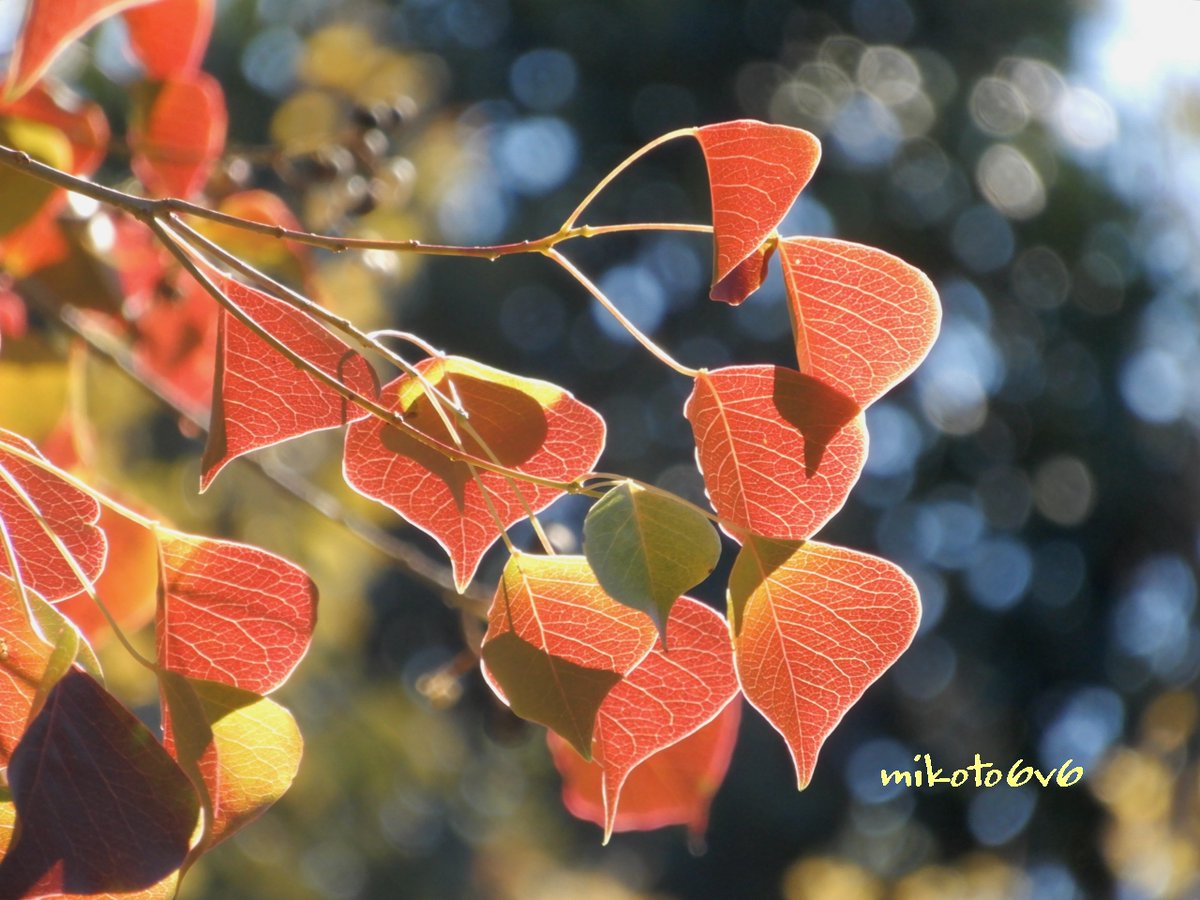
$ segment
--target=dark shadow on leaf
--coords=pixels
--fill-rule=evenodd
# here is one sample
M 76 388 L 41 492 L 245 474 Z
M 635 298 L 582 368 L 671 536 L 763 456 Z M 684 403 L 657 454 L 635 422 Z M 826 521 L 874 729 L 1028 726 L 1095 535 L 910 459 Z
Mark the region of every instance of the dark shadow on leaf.
M 496 462 L 507 468 L 517 468 L 530 459 L 543 447 L 548 431 L 545 410 L 535 398 L 510 386 L 455 373 L 433 383 L 445 395 L 458 398 L 467 414 L 469 423 L 483 443 L 461 428 L 458 434 L 466 454 L 485 463 Z M 452 460 L 438 450 L 389 425 L 380 431 L 380 440 L 387 451 L 409 457 L 444 481 L 451 491 L 459 508 L 464 508 L 464 488 L 472 479 L 470 468 L 465 462 Z M 423 392 L 402 412 L 407 422 L 446 448 L 446 453 L 461 454 L 431 399 Z M 408 376 L 389 384 L 386 392 L 394 396 L 409 382 Z M 442 404 L 446 415 L 453 421 L 453 413 Z
M 826 449 L 835 436 L 862 411 L 854 400 L 832 387 L 812 377 L 791 369 L 775 367 L 772 400 L 781 417 L 800 431 L 804 439 L 806 476 L 812 478 L 818 470 Z

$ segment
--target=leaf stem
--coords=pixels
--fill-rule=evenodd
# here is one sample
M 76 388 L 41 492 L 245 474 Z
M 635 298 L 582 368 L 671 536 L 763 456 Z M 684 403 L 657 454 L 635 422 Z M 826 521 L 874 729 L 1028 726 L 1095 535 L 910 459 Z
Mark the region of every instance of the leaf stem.
M 555 249 L 551 248 L 545 251 L 545 255 L 552 259 L 565 269 L 640 343 L 658 359 L 678 373 L 692 379 L 698 377 L 700 373 L 678 362 L 650 338 L 641 331 L 622 313 L 602 291 L 568 259 Z
M 588 193 L 567 218 L 561 227 L 560 232 L 565 232 L 572 228 L 579 217 L 597 196 L 622 172 L 639 159 L 654 149 L 663 144 L 680 137 L 695 135 L 697 129 L 693 127 L 688 127 L 673 131 L 658 137 L 632 153 L 615 167 Z

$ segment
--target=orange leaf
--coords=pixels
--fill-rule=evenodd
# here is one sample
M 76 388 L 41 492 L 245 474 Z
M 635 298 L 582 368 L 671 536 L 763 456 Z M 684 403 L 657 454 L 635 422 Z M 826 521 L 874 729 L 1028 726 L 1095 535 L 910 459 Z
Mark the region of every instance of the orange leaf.
M 6 84 L 6 93 L 10 98 L 23 94 L 38 80 L 61 50 L 71 41 L 81 36 L 106 17 L 149 1 L 145 0 L 30 0 L 23 26 L 15 44 Z
M 214 0 L 160 0 L 147 5 L 128 10 L 124 14 L 131 48 L 145 67 L 148 78 L 161 80 L 175 75 L 188 74 L 197 70 L 201 62 L 212 31 L 214 12 Z
M 596 713 L 608 692 L 649 653 L 658 633 L 648 615 L 614 601 L 603 592 L 584 557 L 566 556 L 545 557 L 517 553 L 509 559 L 488 614 L 488 628 L 481 647 L 484 672 L 496 692 L 519 716 L 551 727 L 585 755 L 590 755 Z
M 38 85 L 12 102 L 0 104 L 0 116 L 31 120 L 55 127 L 61 131 L 71 145 L 73 157 L 70 170 L 73 174 L 91 176 L 106 156 L 110 134 L 107 119 L 101 107 L 59 86 L 52 89 L 44 85 Z
M 860 552 L 814 542 L 785 542 L 750 536 L 746 540 L 729 577 L 729 604 L 738 674 L 746 697 L 784 737 L 793 758 L 801 790 L 809 783 L 823 742 L 861 695 L 910 645 L 920 618 L 919 596 L 911 579 L 894 564 Z
M 10 432 L 0 430 L 0 518 L 10 538 L 23 582 L 51 602 L 75 594 L 81 587 L 76 571 L 59 549 L 58 541 L 87 579 L 93 582 L 103 567 L 107 550 L 105 536 L 97 525 L 100 515 L 100 505 L 90 496 L 60 477 L 49 463 L 38 465 L 22 459 L 5 448 L 12 448 L 41 457 L 36 448 L 23 438 Z M 13 576 L 7 554 L 0 550 L 0 575 Z
M 768 253 L 760 248 L 780 223 L 815 170 L 820 157 L 820 142 L 811 134 L 800 129 L 749 120 L 737 120 L 699 128 L 696 133 L 707 163 L 712 201 L 715 252 L 711 297 L 738 306 L 762 281 Z
M 185 75 L 177 75 L 149 86 L 149 91 L 138 105 L 131 119 L 128 138 L 132 153 L 131 168 L 152 195 L 188 198 L 202 190 L 224 146 L 227 128 L 227 112 L 223 92 L 219 83 L 203 71 Z
M 690 735 L 716 717 L 739 691 L 727 624 L 719 614 L 703 604 L 684 595 L 673 606 L 668 621 L 671 637 L 669 654 L 658 645 L 608 693 L 600 707 L 593 737 L 592 758 L 603 769 L 603 794 L 606 811 L 605 841 L 612 832 L 626 779 L 642 762 Z
M 620 806 L 612 823 L 612 831 L 650 830 L 674 824 L 686 824 L 694 844 L 698 844 L 707 826 L 711 803 L 727 772 L 736 742 L 742 704 L 736 699 L 712 720 L 688 736 L 655 754 L 634 768 L 624 783 Z M 585 761 L 570 745 L 551 731 L 547 737 L 553 761 L 563 778 L 563 803 L 575 817 L 606 827 L 603 772 L 598 763 Z
M 143 724 L 87 674 L 74 669 L 58 681 L 12 757 L 6 773 L 16 808 L 18 831 L 14 843 L 0 863 L 0 897 L 130 892 L 154 886 L 179 867 L 186 855 L 200 808 L 188 779 Z
M 487 463 L 494 459 L 507 468 L 548 480 L 568 482 L 589 472 L 599 458 L 604 442 L 604 423 L 599 414 L 556 385 L 508 374 L 461 357 L 422 360 L 416 366 L 426 381 L 446 396 L 457 396 L 482 444 L 467 433 L 460 434 L 464 450 L 455 446 L 424 387 L 414 377 L 403 375 L 383 388 L 383 402 L 452 455 Z M 499 538 L 502 529 L 526 517 L 526 507 L 537 513 L 564 493 L 551 486 L 512 481 L 507 476 L 478 469 L 478 481 L 465 462 L 453 460 L 415 438 L 372 417 L 351 424 L 347 431 L 344 471 L 347 482 L 359 492 L 386 505 L 436 539 L 450 554 L 457 588 L 466 589 L 485 551 Z
M 53 649 L 41 639 L 30 624 L 27 609 L 18 592 L 15 584 L 10 578 L 0 578 L 0 767 L 7 765 L 10 757 L 25 730 L 29 714 L 46 671 L 48 662 Z
M 108 537 L 108 554 L 103 568 L 94 584 L 95 592 L 122 628 L 127 631 L 135 631 L 152 620 L 155 614 L 158 579 L 157 539 L 150 529 L 106 507 L 102 507 L 98 524 Z M 98 649 L 110 639 L 111 628 L 94 600 L 83 590 L 55 604 L 58 611 L 77 625 L 91 644 Z
M 202 492 L 223 467 L 240 455 L 308 433 L 341 426 L 360 411 L 335 390 L 297 367 L 224 309 L 220 312 L 212 422 L 202 464 L 201 487 Z M 378 394 L 377 380 L 369 362 L 303 312 L 288 303 L 223 276 L 213 274 L 214 282 L 232 302 L 267 332 L 297 354 L 361 395 L 374 399 Z
M 316 619 L 317 588 L 304 571 L 291 562 L 254 546 L 159 529 L 158 533 L 164 577 L 157 620 L 158 660 L 166 669 L 188 677 L 218 681 L 258 693 L 269 693 L 285 681 L 307 651 Z
M 939 329 L 940 311 L 936 289 L 921 271 L 879 249 L 837 240 L 818 238 L 788 238 L 779 244 L 800 370 L 854 400 L 861 408 L 868 405 L 915 369 L 934 342 Z
M 866 462 L 866 430 L 858 407 L 849 399 L 808 376 L 789 369 L 765 365 L 724 368 L 701 373 L 684 407 L 695 437 L 698 461 L 712 505 L 725 522 L 761 535 L 796 540 L 809 537 L 840 509 Z

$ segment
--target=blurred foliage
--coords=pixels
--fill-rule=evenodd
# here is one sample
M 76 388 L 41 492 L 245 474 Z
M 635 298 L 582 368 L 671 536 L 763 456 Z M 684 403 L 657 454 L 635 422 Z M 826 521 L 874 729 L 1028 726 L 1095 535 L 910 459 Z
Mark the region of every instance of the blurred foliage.
M 348 234 L 475 243 L 536 237 L 553 229 L 600 176 L 644 141 L 678 126 L 752 116 L 809 128 L 823 138 L 825 160 L 781 231 L 832 235 L 881 247 L 925 269 L 939 286 L 947 313 L 942 337 L 920 372 L 868 413 L 872 453 L 861 484 L 823 538 L 886 556 L 913 572 L 925 599 L 922 629 L 913 647 L 854 709 L 828 742 L 809 790 L 795 795 L 785 748 L 762 721 L 748 714 L 729 778 L 715 802 L 705 855 L 689 856 L 682 829 L 617 837 L 602 850 L 598 831 L 563 812 L 541 734 L 497 708 L 462 649 L 474 636 L 450 605 L 340 528 L 277 492 L 250 466 L 235 466 L 202 498 L 194 493 L 200 445 L 105 363 L 91 364 L 88 396 L 103 472 L 125 492 L 166 510 L 182 528 L 239 535 L 302 561 L 323 588 L 317 646 L 280 698 L 295 710 L 308 744 L 300 780 L 275 811 L 198 865 L 183 886 L 187 897 L 862 897 L 1190 897 L 1200 888 L 1196 422 L 1200 422 L 1196 75 L 1157 82 L 1137 68 L 1175 59 L 1171 20 L 1147 24 L 1171 3 L 1134 13 L 1123 3 L 854 0 L 729 2 L 542 0 L 233 0 L 223 4 L 207 65 L 228 88 L 233 152 L 212 192 L 255 186 L 281 192 L 308 227 Z M 484 262 L 370 254 L 314 257 L 314 293 L 364 327 L 403 327 L 453 352 L 565 385 L 604 413 L 611 430 L 605 465 L 701 497 L 681 405 L 688 386 L 653 362 L 540 259 Z M 690 366 L 788 359 L 788 323 L 778 276 L 738 311 L 707 302 L 708 248 L 704 239 L 661 234 L 600 239 L 570 250 L 631 318 Z M 587 221 L 701 221 L 707 215 L 701 158 L 691 147 L 669 147 L 650 156 L 605 192 Z M 1049 770 L 1071 757 L 1087 774 L 1075 788 L 882 788 L 876 775 L 926 753 L 949 771 L 979 756 L 1005 769 L 1019 758 Z M 266 452 L 385 528 L 397 523 L 342 491 L 326 435 Z M 107 26 L 73 65 L 93 95 L 116 112 L 129 65 Z M 577 540 L 585 505 L 565 497 L 544 519 L 560 546 Z M 21 388 L 49 398 L 65 394 L 32 350 Z M 719 605 L 727 559 L 703 597 Z M 492 584 L 502 559 L 491 555 L 478 582 Z

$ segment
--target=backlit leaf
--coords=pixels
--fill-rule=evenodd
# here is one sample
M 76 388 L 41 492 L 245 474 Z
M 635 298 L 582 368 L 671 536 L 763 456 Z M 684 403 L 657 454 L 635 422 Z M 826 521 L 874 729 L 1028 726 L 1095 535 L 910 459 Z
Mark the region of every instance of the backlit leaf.
M 681 596 L 670 615 L 671 643 L 669 653 L 656 646 L 605 698 L 598 712 L 592 746 L 592 758 L 603 770 L 607 841 L 620 806 L 623 787 L 631 771 L 661 750 L 687 737 L 716 717 L 736 695 L 739 689 L 726 621 L 703 603 Z
M 12 800 L 11 793 L 5 785 L 0 785 L 0 861 L 9 848 L 14 834 L 16 815 L 15 805 Z
M 699 375 L 684 410 L 693 427 L 699 464 L 711 502 L 722 519 L 739 528 L 770 537 L 798 540 L 811 536 L 840 509 L 862 470 L 866 456 L 866 431 L 860 411 L 854 402 L 813 378 L 790 369 L 765 365 L 726 367 Z
M 133 359 L 136 370 L 154 377 L 172 404 L 199 414 L 209 411 L 212 399 L 217 350 L 220 307 L 203 287 L 188 277 L 177 281 L 179 297 L 156 296 L 132 324 L 133 340 Z
M 175 691 L 166 694 L 177 698 L 185 691 L 190 693 L 189 702 L 169 701 L 164 721 L 165 745 L 186 771 L 194 766 L 211 800 L 213 820 L 202 847 L 209 849 L 258 817 L 288 790 L 297 772 L 304 745 L 293 716 L 280 705 L 261 695 L 216 682 L 175 677 Z M 189 732 L 201 738 L 190 743 L 180 738 L 180 733 Z
M 585 558 L 569 556 L 545 557 L 514 553 L 505 569 L 488 614 L 488 629 L 482 644 L 482 662 L 494 688 L 518 715 L 557 731 L 581 753 L 590 757 L 596 713 L 608 692 L 651 651 L 656 632 L 648 616 L 613 600 L 601 589 Z
M 28 120 L 51 126 L 61 131 L 71 145 L 72 159 L 69 170 L 74 174 L 88 176 L 94 173 L 104 159 L 107 152 L 110 133 L 107 119 L 101 107 L 94 102 L 84 99 L 61 85 L 48 86 L 41 83 L 12 102 L 0 104 L 0 116 Z
M 690 735 L 652 756 L 632 770 L 623 787 L 620 806 L 612 823 L 612 831 L 619 832 L 654 829 L 676 824 L 687 825 L 694 846 L 702 846 L 701 839 L 707 825 L 711 803 L 727 772 L 736 742 L 742 705 L 736 698 L 714 719 Z M 565 807 L 576 817 L 605 827 L 603 772 L 598 763 L 586 761 L 566 742 L 550 731 L 547 736 L 553 760 L 563 779 L 563 799 Z
M 711 297 L 737 306 L 762 282 L 768 252 L 761 247 L 772 234 L 814 172 L 820 157 L 820 144 L 813 135 L 800 129 L 750 120 L 737 120 L 698 128 L 696 136 L 701 145 L 708 169 L 712 202 L 715 252 Z
M 202 189 L 224 147 L 227 128 L 227 112 L 223 92 L 219 83 L 206 73 L 199 71 L 185 75 L 179 75 L 148 85 L 145 94 L 140 97 L 130 123 L 128 138 L 132 152 L 131 168 L 153 196 L 191 197 Z
M 791 238 L 781 241 L 779 247 L 795 337 L 800 371 L 821 381 L 865 407 L 916 368 L 931 347 L 939 329 L 940 311 L 936 290 L 923 272 L 876 248 L 825 238 Z
M 242 454 L 312 432 L 340 426 L 361 413 L 357 407 L 332 388 L 304 372 L 228 312 L 221 309 L 217 342 L 217 362 L 211 425 L 202 463 L 201 490 L 205 489 L 224 466 Z M 263 329 L 301 357 L 356 392 L 372 399 L 378 394 L 377 379 L 368 361 L 306 314 L 284 301 L 218 274 L 213 279 L 225 295 Z
M 188 677 L 218 681 L 261 694 L 275 689 L 287 679 L 307 650 L 316 620 L 317 588 L 303 570 L 287 560 L 253 546 L 159 529 L 158 533 L 165 578 L 157 620 L 159 662 L 169 670 Z
M 15 44 L 6 83 L 6 93 L 10 96 L 22 94 L 38 80 L 60 51 L 72 40 L 79 37 L 106 17 L 149 1 L 145 0 L 30 0 L 24 24 Z
M 423 359 L 416 367 L 427 381 L 444 395 L 458 398 L 482 443 L 460 428 L 463 451 L 456 446 L 420 381 L 406 374 L 388 384 L 382 391 L 384 405 L 403 413 L 407 422 L 453 454 L 504 466 L 532 476 L 566 483 L 591 471 L 604 447 L 604 424 L 600 415 L 554 384 L 515 376 L 460 357 Z M 525 517 L 528 509 L 539 512 L 564 493 L 555 487 L 513 481 L 507 476 L 478 469 L 477 481 L 466 462 L 449 460 L 443 453 L 375 418 L 365 418 L 348 426 L 343 470 L 348 483 L 359 492 L 387 506 L 440 542 L 451 558 L 456 584 L 462 591 L 470 581 L 484 552 L 499 538 L 502 530 Z
M 720 557 L 720 538 L 705 516 L 671 496 L 647 490 L 631 482 L 626 482 L 611 490 L 590 509 L 584 524 L 584 552 L 602 587 L 613 599 L 649 614 L 665 637 L 664 625 L 677 598 L 709 575 Z
M 786 542 L 753 537 L 747 539 L 731 571 L 728 596 L 738 674 L 746 697 L 784 737 L 794 761 L 800 790 L 809 784 L 822 743 L 862 694 L 910 645 L 920 618 L 919 594 L 910 578 L 893 563 L 856 551 L 814 542 Z
M 196 217 L 190 224 L 205 236 L 242 260 L 288 284 L 304 283 L 311 275 L 310 248 L 302 244 Z M 288 205 L 277 195 L 261 188 L 235 192 L 221 199 L 217 209 L 221 213 L 259 223 L 296 231 L 304 229 Z
M 214 0 L 159 0 L 150 4 L 130 9 L 124 13 L 131 48 L 145 67 L 147 77 L 160 80 L 175 75 L 193 73 L 200 65 L 212 30 L 214 13 Z
M 144 725 L 89 676 L 75 669 L 60 680 L 13 755 L 6 773 L 17 811 L 19 833 L 0 865 L 0 897 L 18 897 L 48 893 L 78 894 L 133 891 L 154 886 L 175 870 L 185 858 L 200 806 L 185 775 Z
M 82 587 L 73 567 L 63 556 L 51 534 L 55 536 L 85 576 L 93 582 L 104 565 L 107 547 L 104 534 L 97 526 L 101 510 L 96 500 L 60 477 L 49 463 L 38 465 L 22 459 L 6 448 L 15 448 L 28 454 L 41 456 L 32 444 L 14 433 L 0 431 L 0 516 L 10 537 L 24 583 L 50 601 L 57 600 L 74 594 Z M 0 552 L 0 575 L 13 576 L 6 554 Z

